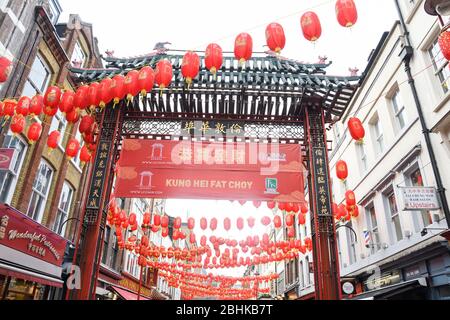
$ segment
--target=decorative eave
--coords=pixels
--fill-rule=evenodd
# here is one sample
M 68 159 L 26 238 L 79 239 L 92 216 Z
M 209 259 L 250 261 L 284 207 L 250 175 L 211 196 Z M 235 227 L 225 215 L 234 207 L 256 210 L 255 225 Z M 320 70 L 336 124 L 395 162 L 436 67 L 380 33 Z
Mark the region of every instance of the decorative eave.
M 61 44 L 57 35 L 56 30 L 47 14 L 45 8 L 41 6 L 37 6 L 35 10 L 36 17 L 36 21 L 38 25 L 41 29 L 43 34 L 43 38 L 45 42 L 46 42 L 58 63 L 62 67 L 70 61 L 64 49 Z

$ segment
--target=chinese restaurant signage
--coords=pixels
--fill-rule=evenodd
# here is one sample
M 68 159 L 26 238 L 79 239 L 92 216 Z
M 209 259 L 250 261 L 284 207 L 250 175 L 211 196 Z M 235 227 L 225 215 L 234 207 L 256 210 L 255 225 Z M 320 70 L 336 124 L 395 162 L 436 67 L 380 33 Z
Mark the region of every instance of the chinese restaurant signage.
M 10 171 L 11 169 L 12 162 L 16 151 L 15 149 L 7 148 L 1 148 L 0 151 L 0 171 Z
M 312 166 L 314 174 L 315 185 L 316 189 L 315 196 L 316 196 L 317 210 L 319 216 L 329 216 L 331 213 L 331 207 L 329 195 L 327 188 L 329 188 L 329 178 L 327 161 L 325 148 L 313 148 L 312 162 Z
M 103 193 L 104 181 L 106 177 L 106 173 L 108 157 L 110 150 L 110 143 L 102 141 L 100 143 L 98 151 L 96 157 L 96 165 L 94 168 L 92 177 L 93 181 L 89 195 L 87 209 L 99 209 Z
M 436 189 L 431 187 L 400 187 L 402 195 L 404 206 L 404 211 L 430 210 L 439 210 L 440 207 L 437 195 Z
M 123 146 L 115 193 L 117 197 L 132 198 L 169 198 L 192 199 L 247 200 L 295 202 L 304 202 L 303 169 L 300 145 L 286 144 L 228 143 L 218 143 L 181 141 L 125 140 Z
M 233 122 L 227 121 L 208 120 L 206 121 L 182 121 L 182 131 L 184 135 L 199 136 L 208 136 L 212 137 L 223 136 L 244 136 L 245 132 L 245 123 L 237 121 Z
M 29 255 L 59 267 L 61 267 L 63 262 L 67 242 L 68 241 L 37 223 L 28 217 L 5 205 L 0 205 L 0 245 L 2 245 Z

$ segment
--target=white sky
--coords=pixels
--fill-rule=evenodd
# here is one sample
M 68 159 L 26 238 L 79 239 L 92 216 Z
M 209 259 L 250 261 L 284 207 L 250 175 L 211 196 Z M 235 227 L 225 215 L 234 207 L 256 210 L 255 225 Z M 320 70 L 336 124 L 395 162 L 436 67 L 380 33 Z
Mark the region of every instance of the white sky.
M 135 56 L 151 52 L 156 42 L 170 41 L 173 49 L 187 49 L 204 50 L 209 43 L 215 42 L 221 45 L 224 51 L 233 51 L 234 39 L 241 32 L 247 31 L 254 37 L 254 51 L 265 51 L 265 28 L 271 22 L 280 22 L 285 29 L 287 44 L 282 56 L 306 62 L 318 62 L 318 55 L 327 55 L 334 65 L 330 69 L 330 74 L 349 75 L 348 67 L 358 67 L 361 73 L 364 70 L 370 53 L 377 45 L 384 31 L 389 31 L 397 17 L 392 0 L 355 0 L 359 13 L 358 23 L 350 30 L 341 27 L 335 17 L 335 0 L 273 0 L 230 0 L 222 1 L 200 0 L 194 1 L 174 0 L 166 2 L 158 1 L 126 0 L 93 1 L 89 0 L 59 0 L 64 11 L 60 21 L 67 21 L 69 13 L 78 13 L 82 20 L 93 24 L 95 36 L 99 39 L 100 51 L 114 50 L 116 56 Z M 201 217 L 218 218 L 219 228 L 216 235 L 239 240 L 245 239 L 249 234 L 248 227 L 242 233 L 236 230 L 236 218 L 254 216 L 257 222 L 252 234 L 262 236 L 265 231 L 259 220 L 265 215 L 272 215 L 264 203 L 259 211 L 250 203 L 244 206 L 226 201 L 192 201 L 170 200 L 167 205 L 167 213 L 173 216 L 182 216 L 185 220 L 188 213 L 199 221 Z M 315 45 L 304 39 L 300 26 L 300 17 L 307 10 L 314 10 L 322 21 L 323 35 Z M 228 234 L 222 229 L 224 216 L 229 216 L 232 220 L 232 231 Z M 226 270 L 221 274 L 242 276 L 243 269 L 232 272 Z M 197 242 L 203 235 L 197 223 Z

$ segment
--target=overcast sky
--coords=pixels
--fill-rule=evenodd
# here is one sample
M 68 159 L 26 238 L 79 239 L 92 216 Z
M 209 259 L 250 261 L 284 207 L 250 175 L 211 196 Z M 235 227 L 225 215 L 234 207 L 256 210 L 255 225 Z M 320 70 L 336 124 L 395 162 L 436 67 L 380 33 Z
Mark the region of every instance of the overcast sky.
M 135 56 L 151 52 L 156 42 L 169 41 L 174 49 L 189 49 L 204 50 L 209 43 L 215 42 L 221 45 L 224 51 L 232 51 L 236 35 L 244 31 L 248 32 L 254 37 L 254 51 L 263 51 L 265 42 L 265 27 L 271 22 L 278 22 L 283 25 L 287 39 L 287 45 L 282 55 L 296 60 L 308 62 L 318 62 L 318 55 L 327 55 L 334 64 L 328 73 L 349 75 L 348 67 L 357 67 L 363 72 L 370 53 L 377 45 L 384 31 L 389 31 L 397 17 L 392 0 L 357 0 L 360 21 L 351 29 L 345 29 L 338 24 L 335 15 L 335 0 L 273 0 L 229 0 L 225 1 L 195 0 L 188 1 L 178 0 L 167 1 L 117 0 L 102 1 L 82 0 L 60 0 L 64 12 L 60 21 L 67 21 L 69 13 L 78 13 L 83 21 L 92 23 L 102 53 L 106 50 L 114 50 L 116 56 Z M 235 219 L 241 216 L 245 218 L 253 215 L 259 223 L 262 216 L 270 213 L 264 203 L 260 210 L 256 210 L 250 202 L 245 206 L 227 201 L 173 201 L 168 201 L 167 212 L 173 216 L 194 216 L 199 220 L 202 216 L 219 218 L 220 227 L 225 216 L 232 217 L 234 229 L 228 234 L 219 230 L 222 236 L 240 240 L 245 239 L 249 232 L 236 232 Z M 300 17 L 307 10 L 313 10 L 318 14 L 322 22 L 323 34 L 317 43 L 313 44 L 304 39 L 300 26 Z M 251 233 L 261 235 L 265 232 L 257 222 L 257 227 Z M 197 228 L 198 242 L 202 233 Z M 240 270 L 232 273 L 239 276 Z

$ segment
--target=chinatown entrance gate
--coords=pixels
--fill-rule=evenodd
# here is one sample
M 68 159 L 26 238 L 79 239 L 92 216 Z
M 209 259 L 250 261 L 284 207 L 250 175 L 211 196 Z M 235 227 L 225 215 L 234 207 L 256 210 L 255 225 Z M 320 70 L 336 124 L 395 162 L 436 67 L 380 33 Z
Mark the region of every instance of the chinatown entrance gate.
M 303 155 L 304 166 L 308 173 L 308 191 L 311 216 L 316 296 L 317 300 L 340 300 L 340 280 L 335 228 L 332 206 L 330 175 L 328 163 L 329 145 L 326 136 L 326 127 L 342 116 L 358 88 L 360 77 L 347 77 L 327 76 L 325 70 L 330 64 L 306 64 L 276 56 L 268 55 L 253 58 L 242 67 L 233 57 L 224 57 L 223 67 L 218 71 L 216 79 L 205 67 L 203 56 L 199 75 L 188 90 L 181 73 L 182 56 L 159 51 L 147 56 L 125 59 L 106 57 L 107 68 L 99 70 L 72 69 L 81 83 L 97 81 L 149 65 L 153 67 L 162 59 L 168 59 L 173 65 L 173 80 L 170 87 L 161 91 L 156 88 L 143 99 L 137 95 L 131 104 L 123 100 L 114 109 L 111 104 L 97 114 L 99 130 L 95 161 L 90 170 L 87 189 L 89 193 L 85 196 L 83 222 L 81 227 L 74 262 L 81 270 L 81 290 L 72 290 L 72 299 L 94 299 L 100 264 L 109 200 L 112 194 L 114 175 L 124 139 L 177 140 L 183 136 L 183 128 L 190 123 L 207 123 L 211 126 L 218 123 L 230 126 L 238 124 L 242 131 L 240 139 L 246 142 L 300 144 Z M 152 179 L 144 174 L 143 179 Z

